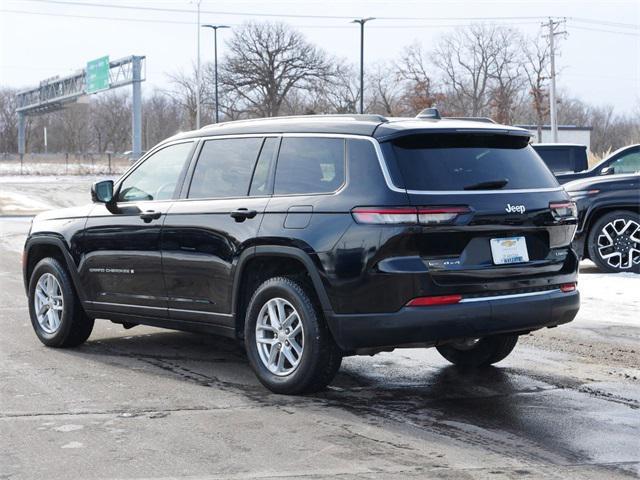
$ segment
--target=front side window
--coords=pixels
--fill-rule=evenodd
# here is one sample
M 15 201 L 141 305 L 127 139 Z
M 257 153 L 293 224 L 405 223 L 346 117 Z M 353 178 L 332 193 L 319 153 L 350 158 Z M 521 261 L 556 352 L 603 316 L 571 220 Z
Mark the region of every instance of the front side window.
M 120 187 L 117 198 L 117 202 L 122 202 L 171 199 L 177 186 L 178 180 L 193 147 L 193 142 L 187 142 L 168 146 L 151 155 L 124 180 Z
M 300 194 L 329 193 L 338 190 L 345 180 L 345 146 L 344 139 L 335 138 L 291 137 L 284 137 L 282 141 L 277 163 L 275 185 L 275 195 Z
M 233 138 L 210 140 L 205 142 L 198 159 L 189 191 L 188 198 L 218 198 L 247 196 L 256 161 L 264 139 L 260 137 L 252 137 L 250 138 Z
M 610 167 L 613 167 L 614 174 L 631 174 L 640 172 L 640 151 L 636 152 L 632 152 L 627 154 L 611 163 Z

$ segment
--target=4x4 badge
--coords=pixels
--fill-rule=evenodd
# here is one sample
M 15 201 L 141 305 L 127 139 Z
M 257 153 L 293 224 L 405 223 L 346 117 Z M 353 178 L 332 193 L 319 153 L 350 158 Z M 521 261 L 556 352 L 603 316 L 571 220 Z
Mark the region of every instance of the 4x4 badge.
M 525 206 L 523 205 L 512 205 L 508 203 L 505 209 L 506 213 L 514 213 L 516 212 L 520 214 L 524 214 L 526 210 Z

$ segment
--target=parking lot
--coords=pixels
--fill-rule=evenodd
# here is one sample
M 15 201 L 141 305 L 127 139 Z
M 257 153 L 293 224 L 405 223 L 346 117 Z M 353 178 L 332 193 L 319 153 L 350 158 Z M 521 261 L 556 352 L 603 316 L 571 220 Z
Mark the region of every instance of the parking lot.
M 579 285 L 582 295 L 582 308 L 574 323 L 522 337 L 514 353 L 493 369 L 465 374 L 448 365 L 434 350 L 413 349 L 346 359 L 338 376 L 327 391 L 304 397 L 277 396 L 262 388 L 250 369 L 241 346 L 217 337 L 141 327 L 128 330 L 104 320 L 97 323 L 89 342 L 74 350 L 56 350 L 43 347 L 32 332 L 22 283 L 20 254 L 32 213 L 45 206 L 64 206 L 89 199 L 87 179 L 12 179 L 0 183 L 0 260 L 2 331 L 0 338 L 0 478 L 250 478 L 492 478 L 636 478 L 640 472 L 640 279 L 632 274 L 607 275 L 598 272 L 590 261 L 582 264 Z

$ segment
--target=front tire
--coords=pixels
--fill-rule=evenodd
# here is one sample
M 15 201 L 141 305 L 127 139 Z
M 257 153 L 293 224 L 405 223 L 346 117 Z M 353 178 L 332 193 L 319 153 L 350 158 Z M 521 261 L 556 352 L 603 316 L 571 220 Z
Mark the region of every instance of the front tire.
M 619 210 L 604 215 L 591 227 L 588 237 L 589 256 L 601 270 L 612 273 L 629 272 L 640 273 L 640 215 L 631 211 Z
M 518 335 L 510 335 L 499 335 L 441 345 L 436 347 L 439 353 L 447 360 L 458 367 L 467 369 L 487 367 L 502 360 L 508 356 L 514 348 L 518 339 Z
M 245 326 L 245 346 L 250 363 L 260 382 L 272 392 L 282 394 L 301 394 L 315 392 L 324 388 L 334 377 L 340 367 L 342 356 L 323 318 L 321 310 L 314 301 L 312 290 L 303 284 L 286 277 L 276 277 L 268 280 L 258 287 L 248 305 Z
M 49 257 L 43 259 L 36 265 L 30 278 L 28 294 L 31 322 L 35 332 L 40 341 L 47 346 L 61 348 L 74 347 L 84 343 L 91 333 L 94 325 L 94 320 L 88 317 L 81 306 L 68 273 L 57 259 Z

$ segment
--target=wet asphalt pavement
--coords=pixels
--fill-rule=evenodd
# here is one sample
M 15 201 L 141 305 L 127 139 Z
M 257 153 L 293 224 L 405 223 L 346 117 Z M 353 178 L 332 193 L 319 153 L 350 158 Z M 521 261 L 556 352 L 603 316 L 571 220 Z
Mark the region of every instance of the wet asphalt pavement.
M 0 439 L 0 478 L 79 478 L 355 478 L 370 479 L 439 478 L 456 479 L 479 478 L 637 478 L 640 474 L 640 320 L 636 301 L 586 304 L 573 324 L 523 337 L 512 355 L 496 367 L 482 372 L 462 373 L 447 364 L 433 349 L 400 350 L 371 357 L 348 357 L 329 390 L 305 398 L 272 395 L 254 378 L 241 347 L 226 339 L 143 327 L 126 330 L 107 321 L 99 321 L 88 343 L 74 350 L 45 349 L 31 332 L 20 272 L 20 248 L 29 222 L 25 218 L 0 219 Z M 580 280 L 594 290 L 610 288 L 605 277 L 597 276 L 586 267 Z M 635 277 L 616 280 L 632 296 L 639 296 Z M 621 321 L 602 322 L 608 311 Z

